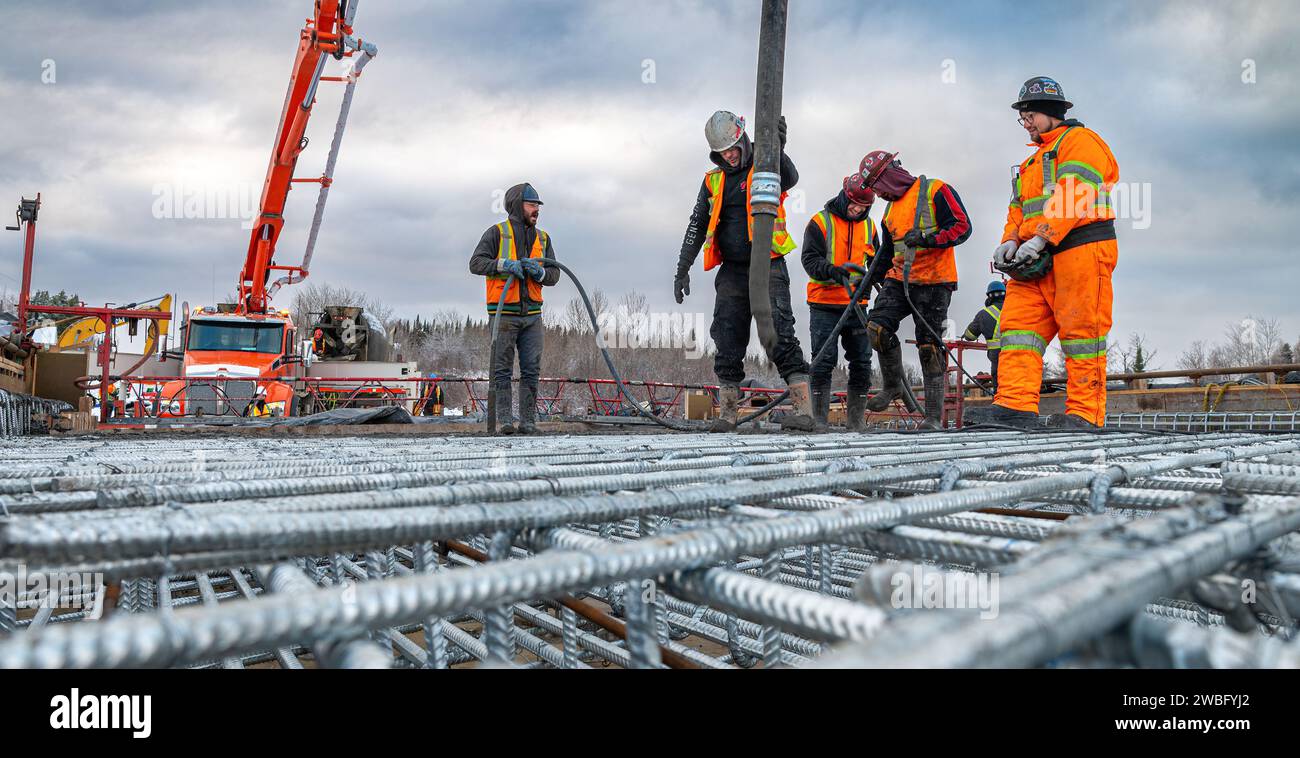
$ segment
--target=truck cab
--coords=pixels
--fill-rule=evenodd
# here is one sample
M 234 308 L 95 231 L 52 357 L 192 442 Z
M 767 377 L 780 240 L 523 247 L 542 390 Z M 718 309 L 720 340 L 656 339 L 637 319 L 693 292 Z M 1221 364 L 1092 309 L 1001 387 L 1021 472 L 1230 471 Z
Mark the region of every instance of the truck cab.
M 198 308 L 192 313 L 183 327 L 183 379 L 165 383 L 161 393 L 159 416 L 293 416 L 295 401 L 292 385 L 302 361 L 296 351 L 294 325 L 287 310 L 263 314 L 238 314 L 213 308 Z

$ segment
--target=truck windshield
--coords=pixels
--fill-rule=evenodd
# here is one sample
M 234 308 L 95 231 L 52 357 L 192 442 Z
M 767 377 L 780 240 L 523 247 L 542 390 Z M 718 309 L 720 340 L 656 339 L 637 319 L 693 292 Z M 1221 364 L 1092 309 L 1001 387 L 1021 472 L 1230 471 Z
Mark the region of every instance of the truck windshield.
M 282 349 L 283 324 L 276 323 L 205 322 L 192 320 L 189 325 L 188 350 L 204 350 L 241 351 L 263 353 L 280 353 Z

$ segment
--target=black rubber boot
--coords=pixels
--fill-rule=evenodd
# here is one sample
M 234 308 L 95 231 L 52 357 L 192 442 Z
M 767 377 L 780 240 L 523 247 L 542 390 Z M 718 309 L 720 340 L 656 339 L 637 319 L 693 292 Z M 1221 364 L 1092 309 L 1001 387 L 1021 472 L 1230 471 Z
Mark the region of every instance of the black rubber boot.
M 945 391 L 943 375 L 936 376 L 924 378 L 924 418 L 920 425 L 921 429 L 929 431 L 943 430 L 942 414 Z
M 520 423 L 518 429 L 519 434 L 537 434 L 536 417 L 536 401 L 537 387 L 521 385 L 520 406 Z
M 1070 430 L 1074 429 L 1091 431 L 1103 428 L 1073 414 L 1051 414 L 1046 421 L 1046 426 L 1055 429 Z
M 867 405 L 868 392 L 849 390 L 846 401 L 846 425 L 849 432 L 861 432 L 866 430 L 865 410 Z
M 1038 414 L 1028 411 L 1015 410 L 996 405 L 991 405 L 985 408 L 974 408 L 966 410 L 964 420 L 966 425 L 991 425 L 1008 426 L 1020 429 L 1031 430 L 1043 428 L 1039 422 Z
M 709 429 L 711 433 L 727 433 L 734 432 L 737 427 L 739 399 L 739 385 L 721 385 L 719 389 L 719 398 L 720 414 L 719 418 L 714 420 Z
M 943 429 L 942 414 L 946 391 L 946 354 L 941 347 L 929 344 L 918 345 L 919 356 L 923 375 L 924 397 L 924 418 L 920 425 L 923 430 L 934 431 Z
M 812 411 L 815 431 L 827 431 L 829 427 L 828 417 L 829 413 L 829 406 L 832 398 L 831 385 L 814 385 L 811 390 L 812 394 Z
M 866 405 L 867 409 L 873 412 L 879 412 L 885 410 L 896 400 L 903 396 L 903 383 L 905 379 L 902 365 L 901 348 L 895 340 L 892 345 L 888 345 L 878 351 L 883 382 L 882 390 L 869 399 Z
M 513 424 L 513 395 L 511 386 L 497 387 L 496 396 L 496 412 L 498 433 L 504 435 L 513 435 L 516 430 Z

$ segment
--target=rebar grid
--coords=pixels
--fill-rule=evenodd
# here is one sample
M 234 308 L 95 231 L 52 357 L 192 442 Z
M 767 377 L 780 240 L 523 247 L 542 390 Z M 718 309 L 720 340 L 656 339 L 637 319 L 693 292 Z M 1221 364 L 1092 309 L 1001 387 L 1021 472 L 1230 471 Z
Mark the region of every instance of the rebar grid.
M 399 667 L 688 667 L 1044 665 L 1086 649 L 1114 665 L 1292 665 L 1295 655 L 1293 607 L 1300 578 L 1300 434 L 1257 434 L 1227 430 L 1196 434 L 1123 431 L 1104 434 L 991 432 L 794 435 L 633 434 L 530 437 L 212 437 L 28 438 L 0 443 L 0 576 L 27 580 L 17 593 L 0 593 L 0 667 Z M 1229 607 L 1194 592 L 1199 580 L 1225 572 L 1261 583 L 1263 605 Z M 1265 648 L 1219 633 L 1166 632 L 1166 626 L 1218 629 L 1229 620 L 1273 641 Z M 59 583 L 72 575 L 96 577 L 92 586 Z

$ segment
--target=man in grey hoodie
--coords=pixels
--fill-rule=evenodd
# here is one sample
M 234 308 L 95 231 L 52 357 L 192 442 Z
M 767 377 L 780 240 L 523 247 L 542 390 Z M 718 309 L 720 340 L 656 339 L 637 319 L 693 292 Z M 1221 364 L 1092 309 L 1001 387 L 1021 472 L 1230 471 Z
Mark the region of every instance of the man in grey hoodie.
M 512 423 L 512 378 L 517 346 L 520 372 L 520 434 L 536 432 L 536 401 L 543 344 L 542 287 L 555 285 L 561 276 L 558 268 L 543 266 L 540 259 L 555 258 L 549 234 L 536 226 L 543 201 L 530 183 L 512 186 L 505 194 L 505 203 L 508 219 L 493 225 L 484 232 L 469 262 L 470 273 L 486 277 L 486 306 L 489 317 L 500 317 L 499 337 L 493 347 L 496 368 L 490 380 L 495 384 L 497 397 L 496 412 L 499 429 L 504 434 L 513 434 L 516 430 Z

